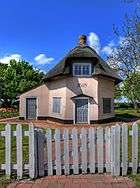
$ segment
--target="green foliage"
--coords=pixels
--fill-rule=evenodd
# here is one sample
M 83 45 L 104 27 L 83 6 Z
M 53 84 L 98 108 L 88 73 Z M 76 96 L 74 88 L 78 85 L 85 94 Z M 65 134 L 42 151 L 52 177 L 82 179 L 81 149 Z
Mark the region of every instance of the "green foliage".
M 132 104 L 123 102 L 119 103 L 116 103 L 115 105 L 115 109 L 117 109 L 121 108 L 126 109 L 132 107 Z
M 43 73 L 38 70 L 34 69 L 28 62 L 24 61 L 20 61 L 18 62 L 14 60 L 11 60 L 9 64 L 6 68 L 2 73 L 3 83 L 3 90 L 1 94 L 1 100 L 3 100 L 5 104 L 5 107 L 10 107 L 12 103 L 16 101 L 17 97 L 22 93 L 42 83 L 42 79 L 44 75 Z
M 132 174 L 128 176 L 134 183 L 135 184 L 135 188 L 139 188 L 140 186 L 140 174 L 134 175 Z
M 136 101 L 138 104 L 140 101 L 140 74 L 138 73 L 131 73 L 133 74 L 129 74 L 131 75 L 125 79 L 123 89 L 123 93 L 130 101 L 134 102 L 133 99 L 133 98 L 137 100 Z
M 7 68 L 7 65 L 0 63 L 0 97 L 1 99 L 4 89 L 4 74 Z
M 115 114 L 121 114 L 125 115 L 130 115 L 130 116 L 131 119 L 131 116 L 135 116 L 140 117 L 140 110 L 139 108 L 137 113 L 134 109 L 130 108 L 126 107 L 128 108 L 124 107 L 126 108 L 116 108 L 115 110 Z M 129 116 L 128 116 L 128 117 L 129 117 Z
M 116 85 L 115 88 L 115 99 L 121 99 L 122 95 L 122 91 L 120 87 L 120 85 Z
M 0 119 L 12 117 L 16 117 L 19 116 L 19 111 L 17 109 L 11 108 L 0 108 Z
M 124 25 L 122 30 L 123 36 L 122 34 L 120 35 L 118 28 L 114 28 L 114 33 L 115 33 L 117 37 L 119 42 L 114 49 L 112 53 L 108 58 L 108 62 L 115 71 L 122 77 L 124 81 L 123 85 L 121 85 L 121 91 L 122 89 L 121 95 L 123 95 L 132 101 L 135 110 L 137 110 L 138 103 L 140 102 L 140 51 L 140 8 L 139 10 L 137 6 L 132 16 L 125 15 Z

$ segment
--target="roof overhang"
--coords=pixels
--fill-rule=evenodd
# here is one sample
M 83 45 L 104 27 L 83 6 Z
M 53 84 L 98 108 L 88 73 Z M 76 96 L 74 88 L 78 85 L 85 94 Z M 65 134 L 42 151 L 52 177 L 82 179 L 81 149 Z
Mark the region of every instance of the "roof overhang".
M 81 94 L 71 97 L 71 99 L 74 99 L 82 97 L 87 97 L 91 99 L 94 99 L 92 98 L 94 97 L 90 96 L 84 94 Z

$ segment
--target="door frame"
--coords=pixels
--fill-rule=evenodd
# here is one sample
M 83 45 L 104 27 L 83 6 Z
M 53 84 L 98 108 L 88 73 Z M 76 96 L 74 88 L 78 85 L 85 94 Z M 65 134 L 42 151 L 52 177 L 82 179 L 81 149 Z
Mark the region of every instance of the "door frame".
M 25 97 L 24 108 L 25 110 L 24 111 L 25 115 L 24 113 L 25 120 L 27 120 L 26 107 L 27 107 L 26 105 L 26 101 L 29 97 L 29 100 L 31 98 L 35 98 L 36 100 L 36 107 L 37 105 L 36 110 L 36 119 L 34 120 L 37 120 L 38 114 L 38 97 L 34 96 L 27 96 L 28 97 Z
M 76 100 L 81 99 L 88 99 L 88 124 L 90 124 L 90 98 L 88 97 L 75 97 L 75 100 L 73 104 L 73 123 L 75 124 L 79 124 L 77 123 L 76 122 L 76 112 L 75 114 L 76 106 Z M 85 124 L 84 122 L 83 124 Z M 82 123 L 81 122 L 81 124 L 82 124 Z

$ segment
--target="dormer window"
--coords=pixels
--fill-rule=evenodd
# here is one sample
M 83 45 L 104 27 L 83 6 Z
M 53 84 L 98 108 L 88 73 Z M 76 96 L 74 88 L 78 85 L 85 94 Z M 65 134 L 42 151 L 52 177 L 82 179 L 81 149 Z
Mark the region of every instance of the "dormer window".
M 73 76 L 91 76 L 91 63 L 73 63 Z

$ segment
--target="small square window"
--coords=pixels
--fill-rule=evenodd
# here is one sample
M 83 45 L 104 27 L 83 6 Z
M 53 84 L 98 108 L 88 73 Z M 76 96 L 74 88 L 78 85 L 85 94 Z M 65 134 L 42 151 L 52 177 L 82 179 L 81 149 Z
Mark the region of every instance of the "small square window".
M 61 97 L 53 97 L 53 113 L 60 113 Z
M 106 113 L 111 113 L 111 98 L 103 98 L 103 111 L 104 115 Z

